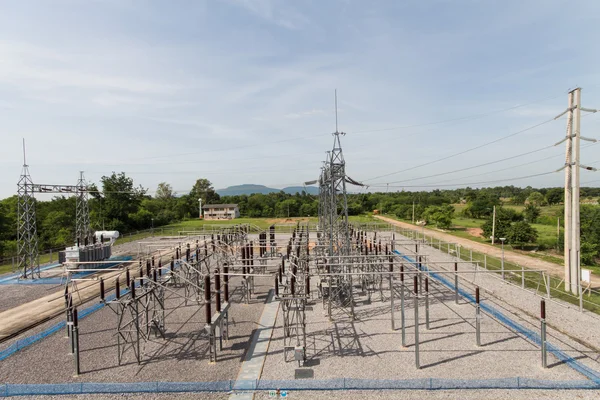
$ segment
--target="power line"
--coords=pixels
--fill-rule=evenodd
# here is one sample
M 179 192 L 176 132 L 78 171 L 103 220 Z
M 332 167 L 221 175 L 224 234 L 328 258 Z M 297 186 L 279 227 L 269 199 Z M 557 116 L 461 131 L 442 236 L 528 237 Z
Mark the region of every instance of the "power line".
M 409 171 L 426 166 L 442 161 L 482 148 L 509 138 L 525 132 L 554 121 L 554 119 L 550 119 L 540 123 L 502 137 L 494 140 L 471 148 L 436 160 L 425 163 L 401 170 L 385 174 L 375 177 L 364 180 L 362 182 L 367 182 L 372 180 L 397 174 Z
M 546 157 L 536 160 L 512 166 L 496 170 L 481 173 L 463 177 L 455 178 L 458 179 L 466 179 L 475 177 L 504 171 L 533 164 L 543 161 L 559 157 L 564 157 L 564 154 L 558 154 L 552 156 Z M 549 147 L 546 147 L 541 149 L 507 158 L 515 158 L 526 155 L 543 150 Z M 507 160 L 507 159 L 500 160 L 489 163 L 467 168 L 470 169 Z M 597 143 L 595 143 L 582 147 L 582 149 L 593 146 Z M 600 160 L 588 164 L 592 165 L 600 161 Z M 389 182 L 392 183 L 399 183 L 397 182 Z M 438 176 L 444 174 L 437 174 Z M 452 171 L 455 172 L 462 170 Z M 417 179 L 422 179 L 420 178 L 414 178 Z M 451 171 L 447 173 L 452 173 Z
M 429 185 L 393 185 L 389 187 L 401 188 L 408 188 L 412 187 L 416 188 L 427 187 L 438 187 L 463 186 L 478 185 L 495 183 L 508 181 L 519 180 L 536 177 L 552 174 L 557 172 L 555 171 L 549 171 L 549 172 L 517 177 L 489 181 L 485 181 L 465 183 L 453 183 Z M 369 187 L 387 187 L 389 186 L 385 185 L 378 184 L 376 185 L 372 185 Z
M 385 182 L 385 184 L 389 184 L 407 182 L 416 180 L 442 176 L 459 172 L 461 172 L 481 167 L 494 164 L 528 155 L 545 150 L 549 149 L 554 147 L 554 145 L 550 145 L 538 149 L 523 153 L 513 156 L 489 162 L 468 167 L 446 172 L 431 175 L 402 180 L 389 182 Z

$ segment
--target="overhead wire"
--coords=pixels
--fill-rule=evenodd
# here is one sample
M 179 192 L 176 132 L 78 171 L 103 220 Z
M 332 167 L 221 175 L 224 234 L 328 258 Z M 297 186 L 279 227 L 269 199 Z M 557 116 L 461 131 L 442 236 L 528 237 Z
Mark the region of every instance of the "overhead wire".
M 446 175 L 469 170 L 495 164 L 512 159 L 521 157 L 539 152 L 554 147 L 553 145 L 549 145 L 544 147 L 509 157 L 480 164 L 451 171 L 413 178 L 396 181 L 385 182 L 381 182 L 378 184 L 392 184 L 397 183 L 408 182 L 421 179 L 424 179 Z
M 506 139 L 510 138 L 538 127 L 554 121 L 554 119 L 549 119 L 537 124 L 491 141 L 482 144 L 450 155 L 442 158 L 397 171 L 381 175 L 371 178 L 362 181 L 366 182 L 385 177 L 409 171 L 436 163 L 465 154 L 472 151 L 494 144 Z
M 517 180 L 519 180 L 536 177 L 543 176 L 556 173 L 558 171 L 549 171 L 547 172 L 523 176 L 496 180 L 475 182 L 463 183 L 455 183 L 437 184 L 415 185 L 382 185 L 380 184 L 368 186 L 371 187 L 378 187 L 405 188 L 438 187 L 443 187 L 466 186 L 487 184 Z

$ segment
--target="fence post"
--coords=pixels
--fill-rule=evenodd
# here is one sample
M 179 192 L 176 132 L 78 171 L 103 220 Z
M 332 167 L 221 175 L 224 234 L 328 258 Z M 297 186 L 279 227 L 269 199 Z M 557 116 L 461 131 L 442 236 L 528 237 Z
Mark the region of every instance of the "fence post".
M 454 264 L 454 268 L 455 274 L 454 272 L 455 288 L 455 304 L 459 304 L 459 298 L 458 279 L 458 272 L 457 274 L 458 268 L 458 264 L 456 261 Z
M 541 320 L 541 349 L 542 367 L 545 368 L 547 367 L 547 361 L 546 330 L 546 312 L 545 301 L 543 298 L 541 301 L 541 308 L 540 312 Z
M 524 272 L 525 274 L 524 266 L 521 266 L 522 278 L 522 289 L 526 288 L 525 287 L 525 279 Z

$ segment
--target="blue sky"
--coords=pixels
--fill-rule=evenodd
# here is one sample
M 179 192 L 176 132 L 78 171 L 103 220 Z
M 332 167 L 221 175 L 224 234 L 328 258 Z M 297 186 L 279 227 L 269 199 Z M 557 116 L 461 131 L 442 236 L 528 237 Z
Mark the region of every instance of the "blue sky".
M 14 194 L 22 163 L 21 140 L 26 138 L 31 177 L 38 183 L 75 183 L 81 169 L 92 183 L 113 171 L 124 171 L 152 192 L 160 181 L 169 182 L 176 191 L 187 192 L 199 176 L 209 178 L 217 188 L 248 182 L 283 188 L 316 178 L 326 151 L 332 147 L 335 124 L 333 94 L 338 89 L 339 127 L 347 134 L 342 140 L 349 175 L 386 191 L 388 182 L 392 191 L 419 185 L 442 185 L 492 181 L 543 173 L 562 167 L 565 153 L 562 146 L 461 172 L 451 172 L 532 151 L 553 144 L 565 136 L 566 120 L 558 120 L 456 157 L 414 168 L 549 120 L 567 107 L 567 90 L 580 85 L 584 107 L 600 108 L 599 1 L 477 1 L 473 0 L 343 1 L 224 0 L 220 1 L 0 1 L 0 198 Z M 565 178 L 559 173 L 498 184 L 561 186 Z M 600 113 L 582 118 L 582 135 L 600 138 Z M 600 145 L 582 149 L 582 162 L 600 161 Z M 583 172 L 581 180 L 597 187 L 600 173 Z M 371 178 L 410 168 L 414 169 L 376 179 Z

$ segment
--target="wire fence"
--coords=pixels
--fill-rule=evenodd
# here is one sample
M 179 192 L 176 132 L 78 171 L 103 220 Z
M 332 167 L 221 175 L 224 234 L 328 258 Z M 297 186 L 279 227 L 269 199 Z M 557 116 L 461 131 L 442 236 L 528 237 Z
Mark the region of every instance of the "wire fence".
M 541 346 L 541 338 L 539 334 L 514 321 L 495 308 L 485 303 L 481 303 L 481 310 L 506 326 L 525 337 L 536 345 Z M 578 372 L 595 382 L 600 382 L 600 372 L 594 370 L 588 367 L 558 348 L 558 347 L 549 343 L 547 345 L 548 351 L 561 361 L 565 363 Z M 440 274 L 433 272 L 429 275 L 438 281 L 448 288 L 453 290 L 457 290 L 460 295 L 474 305 L 476 300 L 473 295 L 460 288 L 456 288 L 454 283 Z M 415 260 L 403 254 L 397 250 L 393 251 L 408 261 L 416 264 Z M 430 268 L 425 264 L 421 264 L 420 269 L 426 271 Z
M 76 383 L 37 384 L 0 384 L 0 397 L 43 395 L 62 395 L 122 393 L 174 393 L 197 392 L 218 392 L 292 390 L 317 390 L 321 391 L 342 390 L 465 390 L 488 389 L 532 389 L 563 390 L 567 389 L 592 390 L 600 389 L 600 382 L 584 380 L 562 381 L 544 380 L 518 377 L 491 379 L 448 379 L 432 378 L 393 380 L 385 380 L 340 378 L 325 380 L 232 380 L 201 382 L 161 382 L 99 383 L 88 382 Z
M 421 241 L 434 248 L 462 260 L 471 262 L 479 267 L 489 271 L 497 272 L 496 276 L 507 283 L 521 287 L 549 300 L 557 300 L 574 305 L 579 305 L 582 312 L 589 311 L 596 317 L 600 316 L 600 291 L 591 288 L 591 285 L 582 289 L 581 296 L 567 292 L 563 289 L 564 285 L 564 280 L 543 272 L 535 272 L 528 268 L 516 263 L 463 247 L 452 242 L 446 242 L 414 229 L 399 228 L 394 231 L 412 239 Z M 503 273 L 505 269 L 510 271 Z

